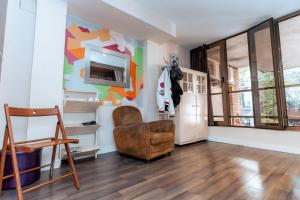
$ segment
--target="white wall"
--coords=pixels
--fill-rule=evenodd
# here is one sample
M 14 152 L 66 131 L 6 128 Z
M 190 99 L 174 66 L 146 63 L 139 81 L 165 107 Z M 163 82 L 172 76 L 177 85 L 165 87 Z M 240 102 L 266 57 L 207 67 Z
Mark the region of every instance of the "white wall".
M 179 66 L 187 68 L 190 68 L 190 53 L 188 49 L 185 49 L 183 48 L 179 45 L 173 42 L 168 42 L 161 44 L 160 49 L 161 47 L 161 55 L 162 59 L 161 60 L 161 64 L 164 64 L 163 57 L 165 57 L 168 61 L 170 54 L 175 55 L 177 55 L 179 58 Z
M 30 90 L 29 107 L 36 108 L 41 108 L 54 107 L 56 104 L 62 107 L 63 97 L 63 76 L 64 54 L 65 35 L 67 11 L 67 3 L 60 0 L 37 0 L 36 22 L 35 31 L 34 48 Z M 54 136 L 57 119 L 56 117 L 49 117 L 45 118 L 30 118 L 28 122 L 28 127 L 27 140 Z M 43 160 L 45 163 L 49 163 L 50 155 L 51 151 L 43 151 Z
M 224 127 L 209 127 L 209 140 L 212 141 L 220 142 L 239 145 L 258 148 L 291 153 L 300 154 L 299 142 L 300 140 L 300 133 L 295 131 L 270 130 L 262 129 L 246 128 Z
M 3 57 L 3 52 L 4 40 L 5 30 L 6 16 L 7 4 L 7 0 L 0 0 L 0 82 L 1 80 L 1 69 Z
M 5 33 L 3 52 L 2 72 L 0 84 L 0 144 L 2 144 L 5 125 L 5 121 L 3 105 L 4 103 L 8 103 L 13 106 L 24 107 L 28 107 L 29 103 L 30 82 L 33 46 L 35 23 L 35 14 L 24 10 L 20 8 L 20 0 L 9 0 L 7 6 L 7 11 Z M 18 140 L 25 139 L 27 127 L 27 120 L 13 120 L 15 135 L 15 139 Z

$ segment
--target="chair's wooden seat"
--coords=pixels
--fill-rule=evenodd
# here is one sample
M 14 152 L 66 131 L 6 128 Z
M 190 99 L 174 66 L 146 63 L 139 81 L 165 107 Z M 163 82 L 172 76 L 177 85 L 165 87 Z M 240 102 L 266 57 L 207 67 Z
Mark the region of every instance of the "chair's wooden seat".
M 29 144 L 24 144 L 16 145 L 16 151 L 19 152 L 32 152 L 38 149 L 45 147 L 53 146 L 63 144 L 69 143 L 78 144 L 79 142 L 79 140 L 77 139 L 59 139 L 55 140 L 47 141 L 33 143 Z

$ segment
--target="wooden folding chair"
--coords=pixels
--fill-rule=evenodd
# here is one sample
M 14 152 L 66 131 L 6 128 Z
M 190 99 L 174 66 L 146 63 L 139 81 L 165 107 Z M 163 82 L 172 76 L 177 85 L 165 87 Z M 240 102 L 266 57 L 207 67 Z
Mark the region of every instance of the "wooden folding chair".
M 7 124 L 5 130 L 2 152 L 0 164 L 0 196 L 2 192 L 3 180 L 14 177 L 16 186 L 16 190 L 17 194 L 19 200 L 23 200 L 23 193 L 25 193 L 49 184 L 69 176 L 73 177 L 74 186 L 79 189 L 80 185 L 76 170 L 70 152 L 69 143 L 79 143 L 79 139 L 67 139 L 65 131 L 58 105 L 53 108 L 41 109 L 33 109 L 19 108 L 9 107 L 6 103 L 4 106 Z M 56 126 L 55 137 L 46 138 L 28 141 L 14 142 L 13 132 L 12 128 L 11 119 L 9 119 L 13 116 L 18 117 L 36 117 L 51 116 L 55 116 L 56 114 L 58 121 Z M 51 163 L 43 166 L 25 170 L 23 171 L 19 171 L 17 159 L 16 152 L 31 152 L 37 149 L 45 147 L 50 147 L 53 146 Z M 23 191 L 21 187 L 20 175 L 40 169 L 50 166 L 49 180 L 45 182 L 27 189 Z M 55 161 L 57 145 L 61 145 L 59 144 L 64 144 L 70 169 L 71 169 L 71 172 L 56 178 L 53 178 L 54 165 Z M 13 169 L 13 174 L 4 176 L 4 170 L 5 162 L 7 151 L 11 152 L 12 163 Z M 62 139 L 59 139 L 59 133 L 61 130 Z

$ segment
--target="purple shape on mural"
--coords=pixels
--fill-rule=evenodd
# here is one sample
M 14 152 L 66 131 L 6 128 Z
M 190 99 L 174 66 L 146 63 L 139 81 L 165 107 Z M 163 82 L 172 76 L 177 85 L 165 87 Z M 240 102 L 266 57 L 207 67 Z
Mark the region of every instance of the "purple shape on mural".
M 90 32 L 89 29 L 84 27 L 78 26 L 78 28 L 82 31 L 80 32 L 85 32 L 89 33 Z

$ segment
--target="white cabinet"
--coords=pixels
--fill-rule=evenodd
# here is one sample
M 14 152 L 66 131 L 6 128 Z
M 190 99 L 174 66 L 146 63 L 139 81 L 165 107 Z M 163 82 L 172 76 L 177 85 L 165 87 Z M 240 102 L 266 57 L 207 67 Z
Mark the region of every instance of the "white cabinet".
M 180 83 L 184 93 L 181 97 L 181 101 L 176 110 L 175 120 L 176 128 L 176 139 L 175 144 L 181 145 L 207 139 L 208 135 L 207 98 L 207 78 L 206 74 L 196 71 L 184 68 L 181 68 L 184 74 L 184 76 Z

